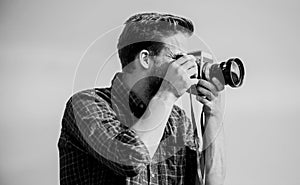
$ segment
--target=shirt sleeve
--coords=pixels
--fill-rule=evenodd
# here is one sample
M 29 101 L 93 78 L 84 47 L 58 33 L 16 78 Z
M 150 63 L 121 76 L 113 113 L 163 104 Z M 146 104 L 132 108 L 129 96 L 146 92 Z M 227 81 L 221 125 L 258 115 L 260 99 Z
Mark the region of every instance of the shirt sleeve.
M 90 92 L 86 91 L 75 94 L 68 103 L 67 108 L 72 109 L 74 121 L 74 125 L 78 131 L 75 135 L 76 139 L 86 148 L 87 152 L 95 157 L 100 162 L 107 166 L 118 174 L 126 176 L 135 176 L 143 170 L 150 161 L 149 153 L 146 147 L 134 131 L 118 121 L 116 114 L 105 100 Z

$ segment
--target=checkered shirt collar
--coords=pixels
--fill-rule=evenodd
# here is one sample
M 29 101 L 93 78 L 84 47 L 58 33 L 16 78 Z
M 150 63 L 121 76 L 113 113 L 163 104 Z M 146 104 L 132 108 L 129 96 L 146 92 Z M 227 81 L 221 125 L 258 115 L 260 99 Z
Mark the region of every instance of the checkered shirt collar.
M 135 114 L 136 117 L 140 117 L 144 112 L 147 106 L 138 95 L 129 89 L 123 80 L 124 73 L 118 72 L 114 77 L 112 81 L 112 87 L 111 85 L 112 94 L 118 99 L 127 107 L 129 106 L 131 111 Z

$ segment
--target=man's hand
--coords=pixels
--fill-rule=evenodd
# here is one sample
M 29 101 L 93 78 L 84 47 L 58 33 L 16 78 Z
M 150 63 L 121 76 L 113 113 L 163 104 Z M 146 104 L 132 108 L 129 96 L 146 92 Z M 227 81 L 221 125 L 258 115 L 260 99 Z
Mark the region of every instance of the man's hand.
M 211 82 L 201 79 L 200 79 L 198 84 L 197 85 L 197 91 L 203 96 L 197 96 L 197 100 L 203 104 L 204 105 L 203 109 L 205 116 L 205 132 L 203 138 L 203 145 L 204 149 L 208 147 L 216 138 L 220 132 L 220 131 L 222 127 L 225 103 L 224 100 L 224 93 L 220 91 L 223 90 L 224 86 L 220 81 L 213 77 L 212 82 Z
M 206 173 L 205 184 L 210 185 L 223 184 L 225 179 L 226 169 L 226 164 L 224 142 L 224 131 L 222 123 L 223 119 L 224 107 L 224 94 L 220 91 L 224 89 L 224 85 L 215 78 L 213 78 L 212 83 L 205 80 L 199 80 L 197 87 L 198 92 L 205 96 L 198 96 L 197 100 L 204 104 L 204 108 L 206 128 L 203 138 L 203 146 L 202 150 L 206 150 L 205 155 L 205 163 Z
M 204 106 L 204 110 L 205 116 L 210 117 L 215 117 L 221 121 L 222 121 L 224 109 L 224 98 L 221 92 L 220 91 L 224 89 L 224 85 L 216 78 L 213 78 L 212 81 L 213 83 L 210 82 L 202 79 L 200 79 L 197 85 L 197 91 L 203 95 L 204 96 L 197 96 L 197 100 L 203 104 Z
M 171 63 L 170 64 L 167 71 L 162 84 L 158 92 L 159 93 L 163 93 L 165 92 L 170 93 L 174 95 L 176 99 L 183 95 L 193 84 L 197 84 L 198 80 L 199 79 L 191 79 L 191 75 L 192 76 L 197 74 L 197 70 L 196 59 L 193 55 L 184 55 L 177 60 L 176 60 Z

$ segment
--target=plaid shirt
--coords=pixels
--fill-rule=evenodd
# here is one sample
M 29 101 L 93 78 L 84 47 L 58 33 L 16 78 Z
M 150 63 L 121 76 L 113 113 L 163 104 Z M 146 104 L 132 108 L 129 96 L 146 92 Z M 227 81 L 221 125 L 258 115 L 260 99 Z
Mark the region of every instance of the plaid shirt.
M 139 119 L 147 107 L 135 94 L 131 93 L 121 81 L 122 73 L 118 73 L 115 77 L 110 88 L 96 88 L 79 92 L 72 96 L 67 103 L 62 122 L 62 126 L 61 133 L 58 144 L 60 161 L 60 181 L 61 185 L 122 185 L 156 184 L 160 185 L 179 184 L 194 185 L 197 173 L 196 141 L 194 135 L 194 128 L 182 109 L 174 105 L 167 123 L 160 143 L 152 159 L 150 158 L 149 153 L 146 147 L 135 131 L 129 128 Z

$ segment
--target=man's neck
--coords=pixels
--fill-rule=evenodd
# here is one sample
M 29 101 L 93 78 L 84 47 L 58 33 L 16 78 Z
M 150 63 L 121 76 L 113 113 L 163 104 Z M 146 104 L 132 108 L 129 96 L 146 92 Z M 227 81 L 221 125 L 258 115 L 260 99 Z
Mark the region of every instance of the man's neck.
M 129 90 L 137 95 L 144 103 L 148 103 L 154 95 L 149 85 L 150 82 L 148 78 L 149 78 L 144 75 L 140 75 L 131 73 L 124 73 L 122 81 L 123 81 L 126 86 Z

